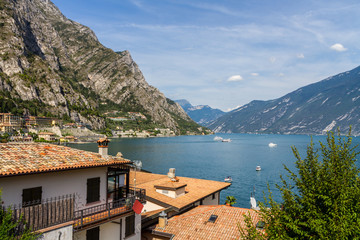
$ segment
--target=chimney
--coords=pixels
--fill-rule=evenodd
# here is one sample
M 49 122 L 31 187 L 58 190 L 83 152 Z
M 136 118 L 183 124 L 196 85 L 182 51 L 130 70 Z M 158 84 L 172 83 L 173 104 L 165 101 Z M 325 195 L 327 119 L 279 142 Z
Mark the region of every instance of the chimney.
M 104 157 L 108 155 L 108 144 L 110 141 L 106 138 L 101 138 L 97 141 L 99 149 L 99 154 Z
M 167 174 L 169 178 L 174 179 L 175 177 L 175 168 L 170 168 L 168 174 Z
M 159 228 L 164 229 L 166 227 L 167 223 L 167 215 L 163 210 L 159 215 L 159 223 L 158 221 Z

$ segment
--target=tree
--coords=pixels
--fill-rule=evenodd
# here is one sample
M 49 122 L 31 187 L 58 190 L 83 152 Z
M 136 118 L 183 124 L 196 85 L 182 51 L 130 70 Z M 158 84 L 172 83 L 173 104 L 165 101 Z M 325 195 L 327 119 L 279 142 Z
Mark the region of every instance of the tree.
M 282 203 L 278 203 L 274 201 L 269 187 L 269 194 L 265 199 L 264 203 L 259 204 L 261 208 L 259 213 L 262 219 L 265 223 L 265 233 L 260 239 L 359 239 L 360 233 L 360 205 L 358 202 L 360 198 L 360 186 L 359 169 L 356 165 L 356 158 L 359 153 L 356 149 L 357 146 L 352 146 L 352 139 L 349 134 L 341 138 L 339 130 L 337 136 L 333 133 L 328 133 L 326 143 L 320 142 L 320 151 L 314 148 L 313 140 L 307 148 L 307 155 L 305 159 L 301 159 L 299 152 L 294 146 L 292 148 L 296 161 L 297 172 L 292 171 L 284 165 L 284 167 L 288 173 L 288 180 L 281 176 L 281 185 L 275 186 L 280 190 L 282 197 Z M 242 237 L 246 239 L 248 233 L 253 233 L 256 228 L 254 224 L 248 224 L 247 229 L 240 231 Z M 320 158 L 318 152 L 322 153 Z
M 236 204 L 236 198 L 233 196 L 227 196 L 225 202 L 227 205 L 234 206 L 232 205 Z
M 27 227 L 23 219 L 21 218 L 17 221 L 13 220 L 11 208 L 6 209 L 0 204 L 0 239 L 3 240 L 11 240 L 15 239 L 22 240 L 34 240 L 39 238 L 40 236 L 39 234 L 31 232 L 31 229 Z M 1 190 L 0 192 L 0 201 L 1 203 Z

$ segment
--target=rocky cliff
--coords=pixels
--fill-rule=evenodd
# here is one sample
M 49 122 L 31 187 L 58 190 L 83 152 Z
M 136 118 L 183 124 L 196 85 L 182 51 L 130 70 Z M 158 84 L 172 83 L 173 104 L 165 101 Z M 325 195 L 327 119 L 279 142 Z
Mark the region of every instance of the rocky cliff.
M 354 69 L 328 78 L 316 83 L 303 87 L 280 98 L 274 100 L 264 101 L 253 101 L 224 115 L 211 124 L 210 128 L 216 132 L 243 133 L 270 133 L 293 134 L 323 134 L 329 131 L 335 131 L 338 127 L 342 133 L 346 133 L 351 125 L 353 135 L 360 135 L 360 66 Z
M 39 114 L 64 118 L 79 119 L 90 124 L 96 129 L 104 128 L 105 122 L 101 115 L 101 109 L 132 111 L 140 111 L 150 117 L 153 122 L 172 129 L 178 132 L 181 127 L 181 121 L 193 124 L 191 120 L 179 105 L 168 99 L 157 89 L 147 84 L 140 70 L 127 51 L 117 53 L 105 47 L 100 43 L 92 30 L 87 27 L 66 18 L 53 3 L 47 0 L 0 0 L 0 30 L 1 34 L 0 43 L 0 99 L 3 111 L 9 110 L 21 112 L 28 111 L 32 114 Z

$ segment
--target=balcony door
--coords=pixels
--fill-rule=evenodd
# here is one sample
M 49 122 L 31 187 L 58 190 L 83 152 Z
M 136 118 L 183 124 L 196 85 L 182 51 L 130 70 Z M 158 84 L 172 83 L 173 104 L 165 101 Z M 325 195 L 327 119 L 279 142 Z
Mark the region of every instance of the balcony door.
M 108 199 L 113 199 L 113 201 L 119 200 L 125 197 L 124 192 L 125 194 L 125 189 L 122 189 L 126 187 L 125 185 L 124 187 L 125 176 L 126 172 L 123 170 L 121 170 L 113 168 L 109 168 L 108 170 L 107 183 L 107 193 Z

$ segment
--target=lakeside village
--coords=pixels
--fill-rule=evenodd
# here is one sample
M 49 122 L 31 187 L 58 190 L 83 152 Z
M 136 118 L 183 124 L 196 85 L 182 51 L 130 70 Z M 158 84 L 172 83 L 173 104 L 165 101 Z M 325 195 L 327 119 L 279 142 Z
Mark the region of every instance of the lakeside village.
M 233 207 L 235 200 L 233 196 L 228 196 L 226 203 L 220 203 L 220 192 L 230 187 L 232 183 L 177 176 L 174 168 L 170 168 L 167 175 L 155 174 L 141 169 L 141 164 L 124 158 L 120 152 L 114 156 L 108 155 L 108 149 L 111 144 L 107 138 L 102 138 L 97 141 L 98 145 L 98 153 L 75 149 L 66 146 L 48 143 L 30 142 L 12 142 L 0 144 L 0 183 L 2 194 L 2 206 L 6 209 L 12 208 L 10 212 L 13 221 L 18 223 L 13 229 L 15 235 L 20 236 L 28 226 L 32 231 L 41 235 L 41 239 L 80 240 L 116 240 L 120 239 L 133 240 L 198 239 L 240 239 L 239 226 L 245 227 L 245 215 L 249 216 L 259 227 L 258 231 L 262 231 L 262 222 L 255 206 L 251 209 Z M 21 215 L 27 224 L 17 221 Z
M 170 128 L 155 128 L 144 130 L 136 126 L 142 121 L 146 120 L 146 116 L 138 112 L 128 112 L 126 116 L 119 117 L 117 116 L 111 116 L 117 113 L 115 112 L 105 113 L 107 121 L 111 122 L 113 130 L 107 128 L 106 130 L 98 133 L 93 131 L 90 125 L 80 122 L 69 122 L 65 123 L 60 119 L 48 117 L 30 116 L 19 116 L 8 113 L 0 113 L 0 136 L 2 142 L 12 141 L 21 142 L 37 141 L 65 143 L 69 142 L 73 143 L 80 142 L 93 142 L 102 137 L 140 138 L 155 137 L 166 137 L 177 136 Z M 186 134 L 190 135 L 193 134 L 189 132 Z M 210 129 L 207 134 L 211 133 Z M 203 131 L 201 128 L 199 131 Z

